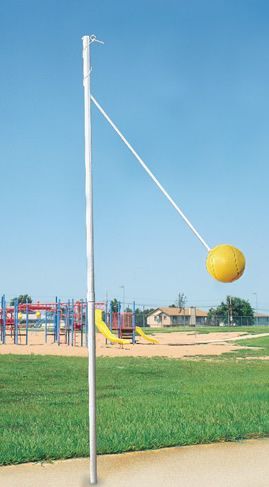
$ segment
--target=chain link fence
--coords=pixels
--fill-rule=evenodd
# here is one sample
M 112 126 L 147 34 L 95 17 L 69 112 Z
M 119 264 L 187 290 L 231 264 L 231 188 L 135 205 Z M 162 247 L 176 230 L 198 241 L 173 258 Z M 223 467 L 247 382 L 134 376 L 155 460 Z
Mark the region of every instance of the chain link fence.
M 228 316 L 208 317 L 205 324 L 207 326 L 263 326 L 269 326 L 269 316 L 259 316 L 255 317 L 251 316 L 238 316 L 232 318 Z

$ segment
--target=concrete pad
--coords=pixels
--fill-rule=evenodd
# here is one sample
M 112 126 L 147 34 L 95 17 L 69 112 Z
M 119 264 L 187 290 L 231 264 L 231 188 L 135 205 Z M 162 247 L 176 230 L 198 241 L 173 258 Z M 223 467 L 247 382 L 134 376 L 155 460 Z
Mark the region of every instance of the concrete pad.
M 251 440 L 234 443 L 224 443 L 172 448 L 153 451 L 131 453 L 116 455 L 99 456 L 98 462 L 99 480 L 98 485 L 106 487 L 211 487 L 269 487 L 269 439 L 261 439 L 259 440 Z M 89 485 L 88 476 L 88 459 L 76 459 L 42 464 L 28 464 L 0 468 L 0 487 L 85 487 Z

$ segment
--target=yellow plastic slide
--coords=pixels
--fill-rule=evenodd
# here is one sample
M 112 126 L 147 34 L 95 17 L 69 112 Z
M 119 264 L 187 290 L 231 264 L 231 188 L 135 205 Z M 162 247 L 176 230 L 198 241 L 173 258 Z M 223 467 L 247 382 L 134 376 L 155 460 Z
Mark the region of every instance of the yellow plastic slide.
M 130 344 L 130 340 L 125 339 L 121 339 L 112 334 L 112 333 L 105 323 L 102 319 L 102 310 L 100 309 L 96 309 L 95 312 L 95 322 L 96 326 L 99 331 L 106 339 L 112 343 L 117 343 L 122 345 L 126 344 Z
M 156 339 L 145 334 L 141 327 L 137 326 L 136 327 L 136 332 L 142 337 L 146 340 L 154 344 L 159 344 L 160 342 Z

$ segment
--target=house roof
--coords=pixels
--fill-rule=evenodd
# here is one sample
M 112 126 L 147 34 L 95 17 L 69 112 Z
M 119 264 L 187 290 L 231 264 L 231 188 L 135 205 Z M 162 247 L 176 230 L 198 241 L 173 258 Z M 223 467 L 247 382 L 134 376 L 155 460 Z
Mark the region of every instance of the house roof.
M 155 313 L 159 310 L 161 312 L 167 315 L 168 316 L 180 316 L 178 315 L 185 316 L 190 316 L 191 314 L 191 308 L 187 308 L 183 309 L 180 312 L 180 308 L 174 307 L 161 307 L 157 308 L 148 315 L 149 316 Z M 196 309 L 196 316 L 199 317 L 207 317 L 208 313 L 204 311 L 197 308 Z

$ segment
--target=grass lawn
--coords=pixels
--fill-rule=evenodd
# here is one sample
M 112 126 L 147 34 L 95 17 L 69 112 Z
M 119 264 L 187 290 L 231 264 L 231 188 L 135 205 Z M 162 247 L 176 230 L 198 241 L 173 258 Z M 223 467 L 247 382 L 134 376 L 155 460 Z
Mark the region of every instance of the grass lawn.
M 243 342 L 239 340 L 232 342 L 243 346 L 251 347 L 251 349 L 241 350 L 225 354 L 222 357 L 228 358 L 233 357 L 239 357 L 243 358 L 250 357 L 269 357 L 269 337 L 260 337 L 248 339 L 247 341 Z
M 174 327 L 170 327 L 154 328 L 147 327 L 143 328 L 146 334 L 159 333 L 190 332 L 204 334 L 212 333 L 239 332 L 252 334 L 269 333 L 269 326 L 235 326 L 231 327 L 209 326 L 195 326 L 197 327 L 189 326 L 178 326 Z
M 155 448 L 176 445 L 183 445 L 263 436 L 269 434 L 269 362 L 255 361 L 235 361 L 233 357 L 224 362 L 220 361 L 205 362 L 185 361 L 156 358 L 127 358 L 99 358 L 97 363 L 98 387 L 98 453 L 106 453 Z M 40 460 L 84 456 L 88 456 L 87 419 L 87 362 L 86 358 L 39 356 L 7 356 L 0 356 L 0 464 L 6 464 Z

